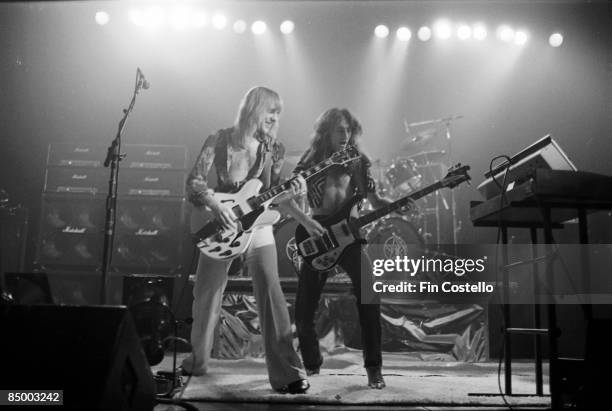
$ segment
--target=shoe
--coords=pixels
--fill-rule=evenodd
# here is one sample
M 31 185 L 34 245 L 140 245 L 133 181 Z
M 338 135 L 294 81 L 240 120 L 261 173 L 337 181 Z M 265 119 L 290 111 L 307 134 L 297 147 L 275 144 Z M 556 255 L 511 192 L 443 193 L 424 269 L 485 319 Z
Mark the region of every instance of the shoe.
M 318 375 L 320 372 L 320 367 L 315 367 L 317 368 L 306 368 L 306 372 L 307 376 Z
M 309 381 L 305 379 L 301 379 L 275 390 L 282 394 L 304 394 L 310 387 Z
M 386 387 L 386 384 L 382 375 L 381 368 L 380 366 L 375 366 L 373 367 L 366 367 L 368 378 L 368 385 L 370 388 L 379 389 Z
M 176 374 L 187 377 L 192 376 L 192 373 L 188 372 L 183 366 L 178 366 L 176 370 Z

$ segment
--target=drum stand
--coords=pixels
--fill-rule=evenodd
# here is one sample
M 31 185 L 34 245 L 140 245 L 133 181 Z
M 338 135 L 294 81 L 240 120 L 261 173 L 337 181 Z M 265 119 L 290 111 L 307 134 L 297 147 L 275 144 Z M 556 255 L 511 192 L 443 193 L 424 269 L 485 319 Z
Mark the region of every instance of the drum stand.
M 440 120 L 445 124 L 445 133 L 447 142 L 448 152 L 448 168 L 453 167 L 452 158 L 452 149 L 450 127 L 450 122 L 454 119 L 462 118 L 464 116 L 452 116 Z M 454 190 L 452 189 L 450 190 L 451 202 L 450 206 L 451 212 L 451 222 L 453 238 L 453 244 L 457 244 L 457 235 L 459 228 L 456 222 L 456 205 L 455 201 Z M 437 195 L 440 192 L 436 192 Z

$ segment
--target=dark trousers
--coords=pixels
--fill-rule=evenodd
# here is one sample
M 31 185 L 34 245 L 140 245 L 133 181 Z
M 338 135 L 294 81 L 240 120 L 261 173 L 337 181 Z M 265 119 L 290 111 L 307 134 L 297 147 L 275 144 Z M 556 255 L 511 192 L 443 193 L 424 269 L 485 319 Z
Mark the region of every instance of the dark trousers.
M 316 272 L 306 264 L 303 264 L 299 278 L 295 306 L 295 318 L 303 364 L 308 369 L 315 369 L 320 367 L 323 361 L 320 351 L 318 338 L 316 334 L 314 321 L 316 310 L 318 306 L 322 290 L 328 277 L 328 272 Z M 361 304 L 361 264 L 368 264 L 367 255 L 358 244 L 347 249 L 339 264 L 347 273 L 353 283 L 353 290 L 356 300 L 360 323 L 364 362 L 364 367 L 382 366 L 381 341 L 380 304 Z

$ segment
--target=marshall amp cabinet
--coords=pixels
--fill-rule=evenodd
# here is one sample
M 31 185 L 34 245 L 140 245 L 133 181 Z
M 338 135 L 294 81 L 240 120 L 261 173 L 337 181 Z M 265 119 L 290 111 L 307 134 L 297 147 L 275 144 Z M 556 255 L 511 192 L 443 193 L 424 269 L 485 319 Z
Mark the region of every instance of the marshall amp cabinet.
M 183 146 L 140 144 L 124 144 L 121 150 L 127 155 L 121 163 L 121 168 L 143 168 L 183 170 L 187 169 L 187 149 Z M 102 167 L 103 160 L 106 156 L 106 147 L 98 144 L 82 143 L 50 143 L 48 151 L 47 166 L 92 167 Z
M 187 229 L 185 223 L 185 183 L 187 160 L 187 149 L 182 146 L 150 145 L 123 145 L 122 150 L 127 157 L 121 162 L 114 241 L 111 269 L 121 272 L 173 273 L 179 270 L 182 264 L 183 245 L 187 238 Z M 44 269 L 58 269 L 95 270 L 100 268 L 104 238 L 105 208 L 110 170 L 101 166 L 107 152 L 104 146 L 75 143 L 52 143 L 49 147 L 44 192 L 42 196 L 41 214 L 36 263 Z

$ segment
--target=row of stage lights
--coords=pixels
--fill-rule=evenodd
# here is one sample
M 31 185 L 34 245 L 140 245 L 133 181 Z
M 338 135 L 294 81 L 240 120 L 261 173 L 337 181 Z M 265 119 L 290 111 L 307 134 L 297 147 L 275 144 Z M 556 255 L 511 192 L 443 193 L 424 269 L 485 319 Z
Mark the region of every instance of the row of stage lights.
M 204 11 L 185 8 L 178 8 L 168 13 L 161 7 L 152 7 L 145 9 L 131 9 L 128 14 L 131 23 L 144 28 L 153 29 L 159 28 L 166 24 L 175 29 L 179 30 L 205 28 L 209 25 L 218 30 L 225 30 L 229 24 L 228 18 L 223 13 L 216 13 L 209 17 Z M 464 41 L 469 40 L 484 41 L 489 35 L 487 27 L 482 22 L 473 25 L 463 24 L 454 25 L 445 20 L 440 20 L 431 27 L 422 25 L 415 34 L 420 41 L 426 42 L 434 38 L 441 40 L 447 40 L 454 37 Z M 526 44 L 530 37 L 528 31 L 521 29 L 514 29 L 507 25 L 500 25 L 495 32 L 498 39 L 506 43 L 512 43 L 520 46 Z M 395 36 L 400 41 L 407 42 L 411 40 L 413 36 L 410 27 L 402 26 L 395 30 Z M 250 29 L 253 34 L 260 35 L 269 30 L 267 25 L 262 19 L 250 23 Z M 233 22 L 232 27 L 233 31 L 239 34 L 245 33 L 249 27 L 246 21 L 240 19 Z M 374 36 L 383 39 L 391 35 L 389 27 L 381 24 L 375 27 Z M 291 34 L 295 28 L 294 21 L 286 20 L 279 25 L 279 31 L 284 34 Z M 548 41 L 551 47 L 560 47 L 563 42 L 563 35 L 557 32 L 550 35 Z M 105 25 L 110 22 L 110 15 L 105 11 L 98 11 L 95 16 L 96 24 Z
M 186 8 L 178 8 L 168 13 L 162 7 L 152 7 L 145 9 L 131 9 L 128 13 L 128 17 L 131 22 L 137 26 L 147 29 L 158 29 L 165 25 L 178 30 L 199 29 L 210 26 L 217 30 L 225 30 L 229 24 L 228 18 L 223 13 L 214 13 L 209 17 L 205 12 Z M 251 32 L 257 35 L 265 33 L 268 29 L 267 24 L 260 19 L 249 24 Z M 231 26 L 234 32 L 240 34 L 245 33 L 249 27 L 248 23 L 244 20 L 240 19 L 233 22 Z M 96 23 L 103 26 L 110 22 L 110 14 L 105 11 L 98 11 L 95 15 L 95 19 Z M 295 25 L 293 21 L 289 20 L 285 20 L 280 24 L 279 29 L 282 34 L 290 34 L 294 31 Z
M 421 26 L 417 31 L 417 36 L 420 41 L 425 42 L 429 41 L 434 37 L 440 40 L 448 40 L 454 36 L 460 40 L 471 40 L 484 41 L 488 36 L 488 31 L 486 25 L 479 23 L 473 25 L 459 24 L 454 26 L 449 22 L 445 20 L 440 20 L 431 27 L 427 26 Z M 495 32 L 498 39 L 504 42 L 519 45 L 525 45 L 529 39 L 529 33 L 522 29 L 516 30 L 507 25 L 500 25 Z M 402 26 L 396 29 L 395 33 L 397 40 L 406 42 L 411 40 L 412 36 L 412 31 L 407 26 Z M 374 30 L 375 36 L 379 38 L 387 38 L 390 33 L 389 27 L 385 25 L 377 25 Z M 549 44 L 553 47 L 559 47 L 563 42 L 563 37 L 561 33 L 552 33 L 549 38 Z

